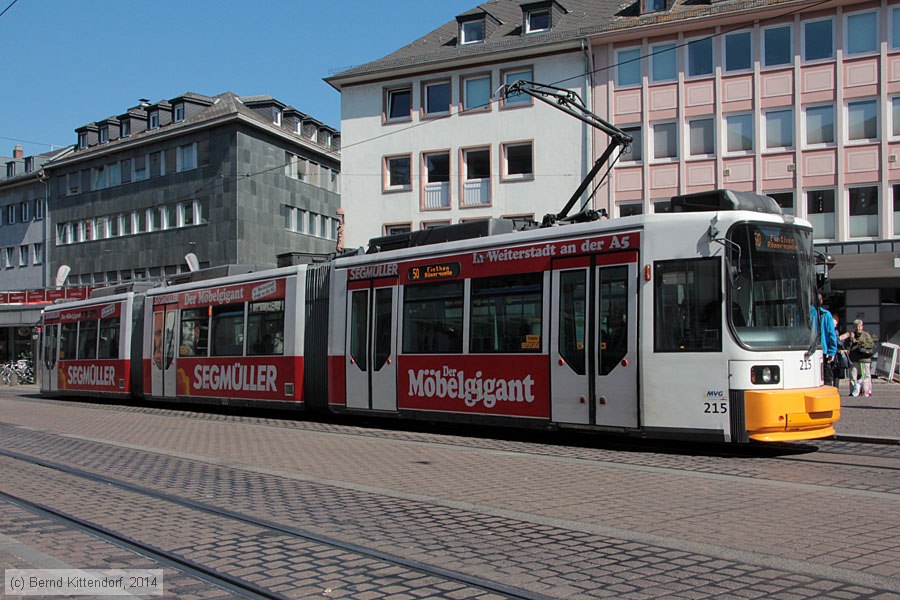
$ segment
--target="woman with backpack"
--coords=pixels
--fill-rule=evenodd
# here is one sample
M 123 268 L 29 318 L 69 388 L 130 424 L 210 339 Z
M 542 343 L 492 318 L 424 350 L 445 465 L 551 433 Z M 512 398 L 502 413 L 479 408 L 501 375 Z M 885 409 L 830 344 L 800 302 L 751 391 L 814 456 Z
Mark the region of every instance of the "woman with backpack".
M 857 319 L 854 321 L 855 331 L 842 334 L 840 338 L 849 348 L 849 357 L 852 363 L 850 374 L 851 396 L 859 396 L 861 389 L 865 396 L 871 396 L 872 389 L 871 376 L 871 363 L 874 352 L 875 340 L 873 336 L 863 328 L 863 320 Z

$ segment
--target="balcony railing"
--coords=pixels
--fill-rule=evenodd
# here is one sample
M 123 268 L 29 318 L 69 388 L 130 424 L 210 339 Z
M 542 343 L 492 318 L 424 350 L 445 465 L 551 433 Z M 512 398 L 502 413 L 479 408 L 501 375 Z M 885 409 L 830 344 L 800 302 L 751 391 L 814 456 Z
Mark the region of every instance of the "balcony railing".
M 449 182 L 439 182 L 435 183 L 425 183 L 425 195 L 424 208 L 429 209 L 448 208 L 450 205 Z
M 463 186 L 463 193 L 462 206 L 467 207 L 488 205 L 491 203 L 490 192 L 490 178 L 479 179 L 465 180 Z

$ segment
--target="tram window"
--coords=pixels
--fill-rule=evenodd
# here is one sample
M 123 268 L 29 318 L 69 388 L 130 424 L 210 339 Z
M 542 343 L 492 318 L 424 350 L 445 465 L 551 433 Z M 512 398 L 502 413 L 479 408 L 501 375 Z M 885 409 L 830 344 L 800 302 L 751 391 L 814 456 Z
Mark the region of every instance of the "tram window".
M 375 321 L 373 325 L 374 349 L 374 368 L 377 372 L 382 368 L 390 357 L 391 351 L 393 330 L 392 325 L 393 299 L 393 288 L 380 288 L 375 291 L 375 302 L 374 311 Z
M 586 273 L 583 268 L 576 271 L 565 271 L 560 274 L 559 330 L 559 353 L 574 372 L 580 375 L 585 374 L 585 312 L 586 290 Z
M 463 283 L 459 281 L 436 284 L 426 284 L 411 286 L 406 286 L 404 296 L 403 352 L 409 354 L 461 353 L 463 345 Z
M 213 307 L 212 316 L 212 356 L 239 356 L 243 354 L 244 321 L 244 305 L 244 303 Z
M 248 331 L 248 340 L 247 355 L 282 355 L 284 343 L 284 300 L 254 302 L 249 304 Z
M 608 375 L 626 355 L 628 348 L 628 267 L 605 267 L 600 270 L 599 293 L 599 316 L 601 332 L 600 343 L 600 375 Z
M 542 348 L 542 322 L 543 272 L 518 275 L 473 279 L 471 287 L 471 328 L 470 351 L 474 353 L 531 353 L 540 352 Z
M 99 332 L 99 347 L 97 359 L 115 359 L 119 358 L 119 341 L 120 317 L 100 319 Z
M 77 353 L 77 323 L 73 322 L 71 323 L 64 323 L 61 325 L 60 344 L 60 359 L 65 360 L 75 360 Z
M 54 366 L 56 357 L 54 355 L 56 348 L 55 342 L 57 327 L 56 325 L 45 325 L 42 332 L 43 340 L 42 348 L 43 358 L 43 363 L 46 368 L 50 370 Z
M 350 347 L 350 356 L 360 370 L 367 371 L 367 356 L 366 347 L 368 331 L 368 290 L 360 290 L 352 292 L 351 299 L 351 313 L 350 332 L 351 336 Z
M 200 309 L 187 309 L 182 311 L 181 320 L 181 329 L 179 355 L 183 357 L 207 356 L 208 352 L 209 322 L 209 311 L 207 307 Z
M 701 352 L 720 351 L 722 346 L 721 336 L 722 320 L 721 267 L 719 257 L 698 259 L 655 262 L 655 317 L 654 330 L 655 352 Z
M 78 343 L 77 350 L 77 359 L 97 359 L 97 332 L 98 326 L 97 321 L 91 320 L 89 321 L 81 321 L 79 325 Z

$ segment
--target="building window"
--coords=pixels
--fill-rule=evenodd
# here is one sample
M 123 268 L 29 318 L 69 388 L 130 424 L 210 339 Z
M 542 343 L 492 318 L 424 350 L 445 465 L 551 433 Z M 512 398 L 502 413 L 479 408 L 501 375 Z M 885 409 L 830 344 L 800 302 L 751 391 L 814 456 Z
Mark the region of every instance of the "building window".
M 792 29 L 791 25 L 781 25 L 764 29 L 763 34 L 763 63 L 765 67 L 791 64 L 793 55 L 792 33 Z
M 805 109 L 806 113 L 806 142 L 809 145 L 828 144 L 834 143 L 835 139 L 834 134 L 834 120 L 835 118 L 833 105 L 824 105 L 822 106 L 808 107 Z
M 551 17 L 549 9 L 541 9 L 529 11 L 526 16 L 526 33 L 533 33 L 550 30 L 551 25 Z
M 32 172 L 34 169 L 34 161 L 33 157 L 28 157 L 24 159 L 24 172 L 27 173 Z
M 424 192 L 424 209 L 430 209 L 449 208 L 450 202 L 449 184 L 450 180 L 450 152 L 437 152 L 423 155 L 425 175 Z
M 676 60 L 677 56 L 675 43 L 668 43 L 651 46 L 651 81 L 656 82 L 675 80 L 677 76 L 677 71 Z
M 714 69 L 713 60 L 713 39 L 710 37 L 703 38 L 689 41 L 687 45 L 687 75 L 691 77 L 712 75 Z
M 406 121 L 411 120 L 411 90 L 408 86 L 404 88 L 385 90 L 385 117 L 386 121 Z
M 88 137 L 86 132 L 79 132 L 78 135 L 78 148 L 83 149 L 87 147 L 87 141 Z
M 639 215 L 643 214 L 643 207 L 642 203 L 638 202 L 633 202 L 631 203 L 624 203 L 618 204 L 618 213 L 619 217 L 623 217 Z
M 120 137 L 127 137 L 131 135 L 131 127 L 130 120 L 126 119 L 121 122 L 120 127 Z
M 793 110 L 784 110 L 770 111 L 765 113 L 766 135 L 766 149 L 781 149 L 793 147 Z
M 44 215 L 44 200 L 40 198 L 34 200 L 34 219 L 37 220 L 43 219 Z
M 174 122 L 180 122 L 184 121 L 185 117 L 185 106 L 182 102 L 174 105 L 173 111 L 174 115 Z
M 107 179 L 107 175 L 105 167 L 100 166 L 93 169 L 94 179 L 92 189 L 97 190 L 104 189 L 108 187 Z
M 485 24 L 484 19 L 476 19 L 478 20 L 467 21 L 460 24 L 460 44 L 466 44 L 475 43 L 484 41 L 485 37 Z
M 521 144 L 502 144 L 504 172 L 503 174 L 505 179 L 513 179 L 517 180 L 530 179 L 533 177 L 533 151 L 532 142 Z
M 24 267 L 29 266 L 29 245 L 21 245 L 19 248 L 19 253 L 20 257 L 19 266 Z
M 768 195 L 773 199 L 774 199 L 781 209 L 783 214 L 795 215 L 794 202 L 794 196 L 793 192 L 780 192 L 778 193 L 769 193 Z
M 849 102 L 847 106 L 848 128 L 848 139 L 851 141 L 866 141 L 877 140 L 878 136 L 877 100 L 862 100 L 864 101 Z
M 99 140 L 101 144 L 109 142 L 109 131 L 108 126 L 104 126 L 99 128 Z
M 850 55 L 877 52 L 880 39 L 877 20 L 877 11 L 847 14 L 846 19 L 845 44 L 846 54 Z
M 466 149 L 462 151 L 463 177 L 462 206 L 476 206 L 491 205 L 491 157 L 489 148 L 479 148 L 477 149 Z
M 176 171 L 180 172 L 197 168 L 196 153 L 196 143 L 178 146 L 176 153 Z
M 30 220 L 30 214 L 31 202 L 25 201 L 20 203 L 20 208 L 21 222 L 25 223 Z
M 690 156 L 711 156 L 715 155 L 715 120 L 710 118 L 692 120 L 689 124 Z
M 725 68 L 726 72 L 730 72 L 748 70 L 752 68 L 753 61 L 752 42 L 751 32 L 745 31 L 726 35 L 724 44 L 725 48 Z
M 893 187 L 893 233 L 894 237 L 900 237 L 900 184 L 895 184 Z
M 664 213 L 671 213 L 672 211 L 671 204 L 670 200 L 658 200 L 652 202 L 653 213 L 657 214 Z
M 532 81 L 532 70 L 530 69 L 522 69 L 503 72 L 502 76 L 504 84 L 508 86 L 520 80 L 528 81 Z M 520 93 L 515 95 L 504 96 L 502 106 L 523 106 L 532 104 L 532 97 L 526 94 Z
M 876 237 L 878 233 L 878 186 L 865 186 L 867 187 L 849 188 L 850 237 Z
M 36 243 L 33 245 L 34 251 L 33 264 L 38 265 L 43 263 L 43 243 Z
M 139 181 L 147 179 L 148 175 L 147 166 L 147 155 L 136 158 L 133 162 L 134 164 L 134 181 Z
M 835 239 L 835 193 L 834 189 L 807 191 L 807 218 L 813 226 L 815 239 Z
M 753 118 L 752 114 L 740 114 L 738 115 L 726 115 L 727 147 L 727 152 L 752 152 L 754 147 Z
M 657 123 L 652 126 L 653 136 L 653 158 L 658 159 L 677 158 L 678 154 L 677 123 L 672 122 L 670 123 Z
M 423 98 L 424 110 L 425 116 L 440 116 L 449 114 L 450 110 L 451 91 L 449 81 L 441 81 L 439 82 L 424 83 L 422 92 Z
M 282 122 L 282 111 L 277 107 L 272 107 L 272 119 L 273 123 L 277 126 L 281 126 Z
M 624 50 L 618 50 L 616 53 L 616 86 L 621 87 L 636 85 L 640 85 L 642 75 L 641 70 L 642 64 L 640 47 Z
M 15 253 L 15 247 L 9 247 L 5 249 L 6 259 L 6 268 L 13 268 L 15 265 L 14 257 Z
M 478 110 L 490 110 L 491 104 L 491 79 L 490 75 L 468 77 L 462 78 L 462 90 L 463 98 L 462 100 L 463 110 L 467 111 Z
M 896 137 L 900 137 L 900 96 L 892 98 L 892 136 Z
M 623 127 L 622 130 L 627 134 L 632 137 L 632 143 L 621 155 L 620 160 L 624 162 L 638 162 L 642 161 L 642 126 L 633 126 L 631 127 Z
M 809 61 L 829 59 L 833 58 L 834 53 L 833 32 L 833 20 L 829 18 L 820 20 L 810 21 L 803 22 L 803 60 Z
M 666 0 L 644 0 L 644 11 L 645 13 L 662 11 L 666 9 Z
M 11 177 L 15 176 L 16 172 L 15 165 L 16 167 L 15 162 L 11 161 L 6 164 L 7 168 L 6 170 L 8 179 L 10 177 Z
M 402 224 L 392 224 L 384 226 L 384 235 L 394 235 L 408 233 L 411 231 L 411 223 L 404 223 Z
M 148 155 L 149 161 L 149 177 L 158 177 L 165 173 L 164 162 L 164 156 L 162 152 L 153 152 Z
M 16 224 L 16 209 L 15 205 L 11 204 L 7 206 L 7 216 L 6 225 Z
M 399 156 L 384 157 L 384 191 L 398 191 L 411 189 L 411 155 L 403 155 Z
M 159 127 L 159 115 L 158 111 L 151 111 L 149 114 L 149 129 L 153 130 Z
M 890 46 L 892 49 L 896 49 L 900 48 L 900 7 L 893 7 L 890 12 L 891 21 L 890 24 Z

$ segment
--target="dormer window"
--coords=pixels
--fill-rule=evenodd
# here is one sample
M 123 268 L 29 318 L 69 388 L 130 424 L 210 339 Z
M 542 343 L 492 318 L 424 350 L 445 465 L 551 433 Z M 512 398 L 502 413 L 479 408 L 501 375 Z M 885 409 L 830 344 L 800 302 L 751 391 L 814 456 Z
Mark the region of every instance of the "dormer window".
M 159 111 L 150 111 L 149 114 L 149 129 L 153 130 L 159 128 Z
M 33 157 L 27 157 L 29 158 L 25 158 L 24 168 L 26 173 L 32 172 L 34 169 Z
M 130 120 L 127 119 L 121 122 L 120 133 L 120 137 L 127 137 L 131 135 L 131 129 Z
M 666 10 L 666 0 L 644 0 L 644 12 L 646 13 L 663 11 Z
M 460 45 L 481 42 L 483 42 L 485 38 L 485 24 L 484 19 L 478 19 L 460 23 Z
M 78 149 L 86 149 L 88 142 L 88 137 L 86 132 L 80 132 L 78 135 Z
M 8 162 L 6 166 L 7 166 L 6 173 L 7 171 L 7 177 L 11 177 L 15 176 L 16 172 L 15 166 L 15 162 L 11 161 L 9 162 Z M 15 221 L 10 221 L 11 223 Z
M 278 107 L 273 107 L 272 112 L 273 123 L 277 126 L 281 126 L 282 122 L 282 112 Z
M 109 131 L 108 126 L 104 126 L 99 129 L 99 141 L 101 144 L 109 142 Z
M 174 112 L 174 122 L 180 122 L 184 121 L 185 117 L 185 107 L 183 103 L 179 103 L 174 105 L 173 114 Z
M 532 33 L 546 31 L 550 30 L 551 22 L 551 14 L 549 9 L 530 10 L 526 16 L 526 33 Z

